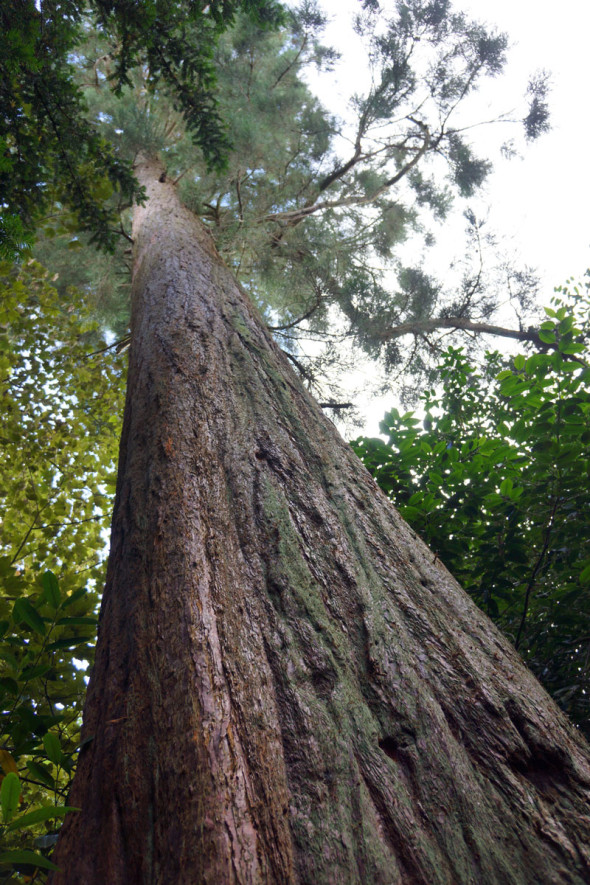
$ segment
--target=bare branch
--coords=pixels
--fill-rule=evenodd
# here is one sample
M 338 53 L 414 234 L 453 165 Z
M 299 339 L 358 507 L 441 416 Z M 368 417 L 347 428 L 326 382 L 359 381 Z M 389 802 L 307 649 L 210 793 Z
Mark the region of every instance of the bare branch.
M 527 329 L 511 329 L 463 317 L 456 316 L 454 317 L 436 317 L 423 320 L 415 320 L 382 330 L 378 335 L 380 340 L 387 341 L 407 335 L 424 335 L 439 329 L 446 329 L 459 330 L 481 334 L 485 334 L 508 338 L 532 343 L 541 348 L 552 347 L 542 342 L 537 331 L 531 327 Z
M 382 330 L 373 332 L 376 339 L 385 342 L 407 335 L 419 336 L 428 341 L 427 337 L 428 333 L 443 329 L 496 336 L 533 344 L 537 348 L 541 350 L 556 350 L 560 347 L 558 342 L 544 342 L 541 338 L 537 329 L 530 327 L 526 329 L 511 329 L 463 317 L 438 317 L 404 323 Z M 562 353 L 563 359 L 571 360 L 585 366 L 590 364 L 579 354 L 572 354 Z
M 308 40 L 308 35 L 305 35 L 301 45 L 298 51 L 293 59 L 281 73 L 277 78 L 271 88 L 271 91 L 275 89 L 282 79 L 297 63 L 302 53 L 306 47 Z
M 311 372 L 310 373 L 295 356 L 287 351 L 283 350 L 284 355 L 291 361 L 303 377 L 308 383 L 313 384 L 315 380 Z
M 310 308 L 301 316 L 289 323 L 278 326 L 267 326 L 272 331 L 285 331 L 293 328 L 310 317 L 318 308 L 322 299 L 321 293 L 318 293 L 316 299 Z
M 127 335 L 122 338 L 116 341 L 112 344 L 100 349 L 90 353 L 86 355 L 87 359 L 100 354 L 107 352 L 112 349 L 116 349 L 118 353 L 121 353 L 129 344 L 131 340 L 131 335 Z

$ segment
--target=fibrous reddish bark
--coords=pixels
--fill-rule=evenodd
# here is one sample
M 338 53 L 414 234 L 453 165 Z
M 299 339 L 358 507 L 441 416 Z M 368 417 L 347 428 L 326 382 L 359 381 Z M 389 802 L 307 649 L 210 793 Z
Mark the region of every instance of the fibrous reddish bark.
M 181 205 L 157 162 L 144 160 L 137 171 L 150 197 L 134 218 L 135 260 L 130 368 L 109 567 L 83 730 L 86 737 L 70 802 L 83 810 L 68 818 L 58 845 L 54 885 L 188 885 L 244 883 L 371 883 L 421 885 L 584 883 L 590 881 L 590 754 L 587 746 L 521 662 L 517 654 L 404 522 L 298 381 L 196 218 Z

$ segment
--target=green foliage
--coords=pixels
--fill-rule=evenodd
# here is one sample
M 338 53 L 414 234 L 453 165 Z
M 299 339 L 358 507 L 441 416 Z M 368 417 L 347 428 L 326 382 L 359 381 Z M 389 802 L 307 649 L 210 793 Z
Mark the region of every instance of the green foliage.
M 590 735 L 590 368 L 583 358 L 590 329 L 588 287 L 582 294 L 579 289 L 555 298 L 542 328 L 544 340 L 556 350 L 508 360 L 497 352 L 488 354 L 484 366 L 479 370 L 470 364 L 461 349 L 449 348 L 439 368 L 440 389 L 427 391 L 423 397 L 426 414 L 423 424 L 411 413 L 388 412 L 380 428 L 389 440 L 359 438 L 353 447 L 408 522 L 420 534 L 480 606 L 499 624 L 549 691 L 580 727 Z
M 233 28 L 220 37 L 214 56 L 219 93 L 219 112 L 225 121 L 227 138 L 233 143 L 224 173 L 209 167 L 196 150 L 182 113 L 175 107 L 167 90 L 153 86 L 146 67 L 135 67 L 127 72 L 128 83 L 118 95 L 108 87 L 115 75 L 107 34 L 97 29 L 87 29 L 85 42 L 77 48 L 77 79 L 83 89 L 89 118 L 107 141 L 117 145 L 117 155 L 132 162 L 138 152 L 163 155 L 169 177 L 177 179 L 183 201 L 209 224 L 221 252 L 264 309 L 293 303 L 293 294 L 286 291 L 284 256 L 272 244 L 272 231 L 259 220 L 272 210 L 288 204 L 317 174 L 317 166 L 328 150 L 334 129 L 330 116 L 324 112 L 301 78 L 301 64 L 330 61 L 313 36 L 317 21 L 302 25 L 299 15 L 278 31 L 260 27 L 244 14 L 238 14 Z M 35 255 L 41 262 L 60 271 L 60 279 L 87 290 L 99 309 L 108 311 L 108 323 L 123 334 L 130 276 L 124 251 L 130 244 L 120 237 L 115 260 L 98 254 L 72 226 L 67 230 L 60 215 L 35 246 Z M 129 214 L 123 214 L 123 227 L 130 228 Z M 76 262 L 72 262 L 71 248 L 76 248 Z M 312 14 L 307 10 L 304 21 Z
M 547 72 L 542 71 L 530 79 L 528 87 L 529 105 L 528 112 L 524 120 L 525 129 L 527 140 L 532 141 L 550 129 L 549 114 L 548 96 L 550 88 L 550 79 Z
M 237 28 L 225 34 L 217 49 L 221 105 L 231 125 L 236 152 L 230 158 L 227 176 L 192 174 L 182 179 L 183 196 L 206 219 L 220 249 L 259 304 L 284 348 L 299 354 L 298 344 L 308 336 L 331 341 L 336 329 L 388 368 L 402 360 L 399 340 L 385 338 L 384 332 L 417 318 L 449 315 L 451 296 L 439 282 L 428 278 L 421 268 L 405 268 L 397 257 L 400 244 L 411 234 L 418 236 L 426 230 L 427 209 L 440 221 L 455 198 L 469 197 L 482 185 L 491 165 L 477 156 L 454 121 L 455 108 L 487 78 L 503 70 L 507 40 L 456 12 L 450 3 L 401 2 L 361 17 L 357 28 L 366 41 L 373 85 L 353 99 L 355 115 L 344 127 L 315 103 L 301 82 L 300 72 L 317 54 L 317 32 L 295 21 L 283 34 L 262 37 L 252 29 Z M 492 301 L 481 297 L 486 275 L 470 267 L 462 284 L 454 286 L 452 307 L 463 317 L 489 316 Z M 479 262 L 481 241 L 473 236 L 472 256 Z M 410 371 L 423 369 L 419 354 L 413 361 Z M 167 151 L 171 167 L 182 157 Z
M 147 72 L 147 86 L 151 92 L 163 87 L 169 95 L 176 110 L 182 113 L 186 127 L 201 150 L 208 166 L 219 170 L 225 166 L 230 145 L 225 126 L 218 113 L 218 101 L 216 95 L 216 69 L 213 61 L 215 46 L 220 34 L 233 23 L 238 10 L 243 9 L 259 27 L 277 26 L 283 18 L 279 5 L 272 0 L 215 0 L 205 5 L 181 0 L 145 0 L 141 2 L 114 2 L 110 0 L 93 0 L 97 24 L 109 37 L 114 68 L 111 77 L 116 94 L 120 95 L 124 87 L 133 85 L 131 71 L 143 67 Z
M 96 632 L 99 591 L 103 581 L 105 536 L 114 484 L 115 462 L 123 402 L 124 370 L 116 353 L 89 354 L 101 344 L 97 331 L 88 318 L 88 309 L 79 293 L 70 290 L 65 305 L 40 266 L 31 261 L 22 269 L 0 264 L 0 515 L 3 527 L 0 542 L 0 758 L 3 780 L 0 789 L 0 875 L 33 867 L 52 868 L 44 854 L 54 846 L 56 822 L 68 811 L 64 806 L 80 742 L 81 703 L 85 689 L 85 669 L 92 660 Z
M 74 76 L 80 41 L 91 22 L 107 35 L 108 55 L 113 65 L 111 84 L 118 94 L 130 81 L 130 70 L 138 66 L 147 70 L 149 89 L 166 88 L 210 167 L 223 167 L 229 143 L 217 109 L 214 48 L 220 33 L 232 22 L 238 10 L 244 8 L 261 26 L 276 25 L 283 17 L 274 0 L 226 0 L 205 5 L 182 0 L 147 0 L 115 3 L 108 0 L 46 0 L 37 8 L 33 0 L 16 0 L 0 7 L 0 257 L 11 257 L 26 245 L 27 237 L 51 207 L 67 205 L 74 212 L 79 228 L 89 231 L 97 244 L 111 251 L 117 238 L 116 225 L 121 209 L 142 197 L 129 162 L 118 157 L 115 149 L 87 118 L 84 96 Z
M 21 251 L 35 225 L 55 203 L 73 207 L 80 227 L 92 231 L 96 241 L 110 249 L 113 243 L 112 227 L 122 201 L 128 203 L 139 194 L 131 169 L 116 158 L 112 148 L 86 120 L 82 96 L 74 82 L 69 57 L 74 51 L 85 5 L 77 2 L 43 2 L 39 11 L 31 0 L 17 0 L 0 8 L 0 144 L 0 257 L 9 257 Z M 121 199 L 110 206 L 105 201 L 116 190 Z

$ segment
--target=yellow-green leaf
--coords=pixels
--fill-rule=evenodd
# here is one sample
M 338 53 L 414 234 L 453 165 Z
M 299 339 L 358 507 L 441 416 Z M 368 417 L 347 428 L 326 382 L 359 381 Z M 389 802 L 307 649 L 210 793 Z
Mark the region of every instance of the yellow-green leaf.
M 18 769 L 15 761 L 10 752 L 4 749 L 0 749 L 0 765 L 5 773 L 6 774 L 13 773 L 18 775 Z
M 0 789 L 0 806 L 4 822 L 9 822 L 13 816 L 18 806 L 21 792 L 21 786 L 19 776 L 13 772 L 9 772 L 3 779 Z
M 61 597 L 57 578 L 54 573 L 48 570 L 42 575 L 42 583 L 44 590 L 44 596 L 46 600 L 53 608 L 57 609 L 61 601 Z
M 27 813 L 14 820 L 9 824 L 8 829 L 10 831 L 27 827 L 40 822 L 51 820 L 63 817 L 70 812 L 76 812 L 81 809 L 71 806 L 44 806 Z

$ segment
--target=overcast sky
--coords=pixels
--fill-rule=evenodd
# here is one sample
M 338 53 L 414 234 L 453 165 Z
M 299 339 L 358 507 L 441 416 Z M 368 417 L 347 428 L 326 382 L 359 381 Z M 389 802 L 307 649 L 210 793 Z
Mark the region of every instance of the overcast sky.
M 529 73 L 544 67 L 551 73 L 552 91 L 550 98 L 552 130 L 529 148 L 522 161 L 502 163 L 488 188 L 494 216 L 515 235 L 524 259 L 539 267 L 550 286 L 557 285 L 569 276 L 580 277 L 590 265 L 590 175 L 588 162 L 590 134 L 590 124 L 587 111 L 590 82 L 590 66 L 588 60 L 588 40 L 590 32 L 590 4 L 584 0 L 563 0 L 549 9 L 534 0 L 465 0 L 461 5 L 478 17 L 493 23 L 508 34 L 513 44 L 504 88 L 509 98 L 512 81 L 517 89 Z
M 491 82 L 481 95 L 481 117 L 510 110 L 523 96 L 530 75 L 542 69 L 551 72 L 552 92 L 550 98 L 552 131 L 527 148 L 524 158 L 505 161 L 493 149 L 512 135 L 505 127 L 485 127 L 477 137 L 489 141 L 496 170 L 486 189 L 485 200 L 490 206 L 490 224 L 506 235 L 525 263 L 537 267 L 547 289 L 547 302 L 554 286 L 573 276 L 579 278 L 590 265 L 590 227 L 588 220 L 590 201 L 589 145 L 590 125 L 587 110 L 587 98 L 590 86 L 590 65 L 588 61 L 588 41 L 590 33 L 590 2 L 586 0 L 563 0 L 551 8 L 551 14 L 542 10 L 537 0 L 456 0 L 455 7 L 509 35 L 511 46 L 505 76 Z M 348 94 L 357 88 L 362 60 L 356 45 L 347 42 L 346 25 L 360 8 L 360 0 L 319 0 L 332 20 L 325 41 L 340 48 L 343 58 L 337 72 L 341 95 Z M 387 0 L 382 0 L 382 8 L 387 9 Z
M 490 228 L 500 233 L 517 263 L 535 268 L 542 282 L 540 304 L 548 304 L 554 287 L 570 278 L 581 279 L 590 265 L 590 177 L 589 166 L 590 122 L 587 111 L 587 97 L 590 90 L 590 68 L 587 45 L 590 33 L 590 0 L 563 0 L 545 14 L 537 0 L 456 0 L 455 7 L 509 35 L 510 47 L 505 74 L 486 85 L 477 98 L 477 119 L 485 120 L 510 110 L 522 102 L 530 76 L 543 69 L 551 73 L 551 131 L 526 148 L 521 158 L 503 160 L 498 147 L 515 134 L 510 128 L 485 126 L 473 132 L 479 149 L 491 158 L 495 166 L 479 204 L 478 215 L 487 214 Z M 342 114 L 345 99 L 362 85 L 362 53 L 350 34 L 349 22 L 361 7 L 360 0 L 318 0 L 331 19 L 324 41 L 338 48 L 343 58 L 327 85 L 319 86 L 320 97 L 329 109 Z M 365 403 L 366 433 L 375 435 L 384 411 L 395 404 L 394 390 L 387 396 Z M 460 215 L 456 221 L 456 232 L 448 237 L 449 246 L 462 242 L 464 223 Z M 444 277 L 445 241 L 434 258 L 444 265 L 430 270 Z M 382 9 L 387 9 L 388 0 L 381 0 Z

